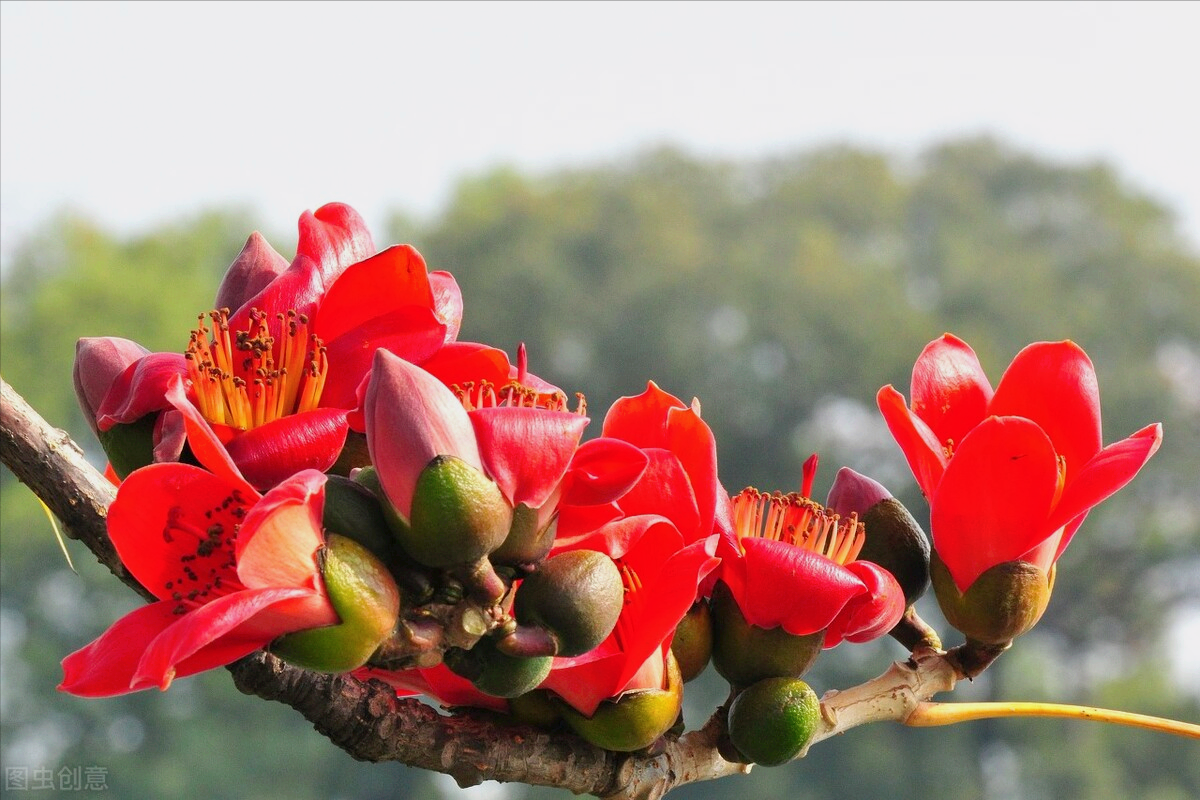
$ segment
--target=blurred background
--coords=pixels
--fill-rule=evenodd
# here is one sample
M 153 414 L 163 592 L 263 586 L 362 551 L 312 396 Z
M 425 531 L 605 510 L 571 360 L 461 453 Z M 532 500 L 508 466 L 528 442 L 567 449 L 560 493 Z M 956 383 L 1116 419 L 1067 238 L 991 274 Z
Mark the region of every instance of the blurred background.
M 568 390 L 585 392 L 596 423 L 616 397 L 640 392 L 649 379 L 686 400 L 697 396 L 716 435 L 725 486 L 794 489 L 807 454 L 820 452 L 819 498 L 841 464 L 883 480 L 923 519 L 928 512 L 873 403 L 881 384 L 907 389 L 912 362 L 925 343 L 949 329 L 973 344 L 994 382 L 1026 342 L 1074 338 L 1098 367 L 1107 442 L 1161 420 L 1166 443 L 1133 484 L 1093 512 L 1063 559 L 1047 618 L 957 698 L 1079 702 L 1200 722 L 1200 179 L 1195 166 L 1196 4 L 755 4 L 198 4 L 4 3 L 0 6 L 0 367 L 7 382 L 102 461 L 70 390 L 74 343 L 79 336 L 124 335 L 154 350 L 177 351 L 251 229 L 291 257 L 299 213 L 335 199 L 353 204 L 370 222 L 378 246 L 407 241 L 461 283 L 466 307 L 462 338 L 529 350 L 534 370 Z M 332 746 L 291 709 L 240 695 L 222 670 L 178 682 L 167 692 L 88 702 L 55 693 L 60 661 L 138 601 L 72 542 L 70 567 L 37 500 L 4 469 L 0 477 L 0 762 L 8 770 L 48 770 L 63 791 L 62 770 L 97 768 L 114 797 L 295 798 L 550 798 L 566 793 L 490 782 L 462 793 L 449 778 L 396 765 L 360 764 Z M 1200 795 L 1200 762 L 1195 744 L 1158 734 L 1080 723 L 1018 719 L 918 730 L 878 724 L 823 743 L 804 762 L 677 790 L 671 797 L 922 798 L 947 790 L 961 800 L 1183 800 Z M 828 651 L 810 677 L 818 693 L 869 679 L 904 652 L 888 641 Z M 688 687 L 687 722 L 698 726 L 724 695 L 712 671 Z M 919 610 L 942 625 L 930 599 Z

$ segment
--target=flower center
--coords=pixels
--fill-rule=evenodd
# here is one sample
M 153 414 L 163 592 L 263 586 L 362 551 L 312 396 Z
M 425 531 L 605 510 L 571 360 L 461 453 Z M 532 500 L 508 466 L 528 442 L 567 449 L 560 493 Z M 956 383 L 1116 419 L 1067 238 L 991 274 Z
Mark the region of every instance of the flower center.
M 855 512 L 845 519 L 799 493 L 765 493 L 752 488 L 746 488 L 732 499 L 735 530 L 739 539 L 750 536 L 781 541 L 826 557 L 842 566 L 856 559 L 865 541 L 865 528 Z
M 515 379 L 498 388 L 489 380 L 469 381 L 459 384 L 454 384 L 449 387 L 467 411 L 483 408 L 504 407 L 518 407 L 571 412 L 569 400 L 562 390 L 545 391 L 529 387 Z M 576 407 L 572 413 L 586 416 L 587 410 L 586 397 L 581 393 L 576 393 Z
M 174 614 L 181 615 L 220 596 L 243 588 L 237 577 L 234 545 L 241 521 L 252 502 L 236 490 L 218 505 L 206 511 L 203 523 L 188 516 L 180 506 L 174 506 L 169 509 L 162 533 L 164 542 L 177 547 L 179 572 L 167 578 L 163 585 L 176 605 L 173 609 Z
M 251 311 L 247 330 L 230 332 L 228 308 L 200 314 L 198 328 L 192 332 L 185 356 L 200 411 L 210 422 L 244 430 L 254 428 L 288 415 L 316 409 L 329 369 L 323 341 L 308 331 L 309 317 L 291 310 L 275 315 L 274 335 L 267 314 L 256 309 Z M 212 325 L 211 335 L 205 320 L 206 315 Z

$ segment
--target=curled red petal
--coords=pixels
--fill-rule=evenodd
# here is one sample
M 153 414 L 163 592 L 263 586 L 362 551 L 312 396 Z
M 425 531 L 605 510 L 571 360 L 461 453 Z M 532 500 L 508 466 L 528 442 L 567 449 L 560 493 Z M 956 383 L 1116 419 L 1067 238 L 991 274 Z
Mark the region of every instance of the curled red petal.
M 447 386 L 462 385 L 471 382 L 477 384 L 486 381 L 499 388 L 508 383 L 511 367 L 507 354 L 502 350 L 475 342 L 452 342 L 443 345 L 432 356 L 421 362 L 421 367 L 436 377 Z
M 165 629 L 181 618 L 172 611 L 176 603 L 165 601 L 138 607 L 115 622 L 97 639 L 66 657 L 62 662 L 63 679 L 57 688 L 61 691 L 83 697 L 107 697 L 127 693 L 139 688 L 134 686 L 134 674 L 147 646 Z
M 1102 448 L 1102 437 L 1098 383 L 1092 362 L 1083 350 L 1072 341 L 1033 343 L 1018 353 L 1002 377 L 989 407 L 989 414 L 1000 416 L 1018 416 L 1032 420 L 1050 437 L 1057 453 L 1066 458 L 1067 480 Z
M 911 403 L 913 412 L 926 423 L 940 442 L 960 442 L 972 428 L 986 417 L 993 390 L 974 351 L 962 340 L 948 333 L 927 345 L 918 358 L 914 366 L 911 383 Z
M 662 390 L 652 380 L 641 395 L 623 397 L 615 401 L 605 417 L 602 432 L 603 436 L 622 439 L 643 448 L 665 448 L 669 446 L 667 435 L 668 411 L 677 408 L 688 408 L 679 399 Z
M 717 453 L 715 439 L 710 428 L 701 418 L 697 408 L 671 409 L 667 412 L 667 448 L 676 456 L 688 477 L 695 499 L 698 518 L 697 527 L 691 531 L 683 530 L 686 539 L 692 541 L 709 535 L 712 531 L 719 497 L 724 493 L 717 476 Z
M 326 290 L 315 319 L 314 331 L 328 343 L 370 319 L 383 316 L 409 306 L 422 307 L 434 311 L 434 301 L 424 260 L 410 245 L 392 246 L 374 256 L 346 268 Z
M 343 447 L 349 427 L 346 410 L 335 408 L 319 408 L 283 417 L 241 433 L 225 444 L 229 454 L 249 483 L 261 491 L 270 488 L 305 468 L 324 472 L 334 464 Z
M 231 313 L 227 322 L 231 331 L 245 331 L 250 329 L 251 314 L 256 311 L 265 313 L 271 325 L 275 326 L 276 314 L 286 314 L 290 311 L 311 316 L 316 310 L 325 288 L 319 266 L 315 261 L 299 256 L 285 271 Z M 274 326 L 277 336 L 280 332 Z
M 707 528 L 702 528 L 694 487 L 683 465 L 672 451 L 654 448 L 644 448 L 648 460 L 647 467 L 633 487 L 616 502 L 627 515 L 657 514 L 671 519 L 687 542 L 695 541 L 712 532 L 712 518 L 708 519 Z
M 491 407 L 476 409 L 469 412 L 486 474 L 494 480 L 512 505 L 522 503 L 531 508 L 541 507 L 561 483 L 589 420 L 585 417 L 571 412 L 521 407 Z
M 642 449 L 623 440 L 609 437 L 601 437 L 581 444 L 575 452 L 568 470 L 566 487 L 562 504 L 584 506 L 610 503 L 623 495 L 633 487 L 645 471 L 649 463 L 649 458 Z
M 325 543 L 322 525 L 324 509 L 326 476 L 317 470 L 304 470 L 267 492 L 245 515 L 236 542 L 237 576 L 246 588 L 295 587 L 323 593 L 324 587 L 318 563 L 318 553 Z
M 1067 524 L 1054 556 L 1055 561 L 1064 550 L 1078 526 L 1068 524 L 1081 518 L 1089 510 L 1130 482 L 1162 444 L 1162 424 L 1155 423 L 1140 430 L 1125 439 L 1105 447 L 1073 475 L 1069 473 L 1066 487 L 1046 526 L 1051 532 Z
M 893 437 L 903 452 L 914 476 L 926 497 L 932 497 L 947 463 L 947 458 L 936 435 L 926 424 L 909 409 L 903 396 L 890 385 L 880 389 L 877 395 L 877 404 Z
M 366 224 L 358 213 L 350 206 L 340 203 L 329 203 L 312 212 L 304 212 L 298 223 L 297 261 L 302 258 L 310 260 L 316 265 L 323 286 L 328 287 L 346 268 L 375 254 L 375 247 Z
M 837 645 L 843 640 L 859 643 L 872 640 L 888 632 L 901 620 L 906 606 L 903 592 L 892 574 L 872 562 L 858 561 L 844 566 L 863 582 L 864 591 L 850 601 L 826 631 L 824 647 L 828 649 Z
M 1057 457 L 1052 443 L 1038 425 L 1021 417 L 989 417 L 966 436 L 947 467 L 931 503 L 932 544 L 961 591 L 965 591 L 983 571 L 997 564 L 1017 559 L 1052 534 L 1045 526 L 1056 496 L 1058 475 Z
M 96 424 L 100 430 L 107 430 L 118 424 L 131 423 L 150 413 L 160 411 L 170 406 L 164 396 L 172 378 L 187 375 L 186 359 L 179 353 L 150 353 L 131 364 L 115 379 L 96 412 Z

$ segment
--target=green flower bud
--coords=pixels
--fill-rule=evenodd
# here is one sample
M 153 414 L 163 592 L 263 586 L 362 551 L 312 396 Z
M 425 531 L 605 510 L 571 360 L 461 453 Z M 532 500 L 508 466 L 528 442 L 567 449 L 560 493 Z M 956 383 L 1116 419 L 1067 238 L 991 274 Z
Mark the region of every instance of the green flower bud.
M 944 564 L 934 551 L 930 564 L 932 582 L 937 599 L 948 622 L 970 640 L 991 645 L 1003 645 L 1032 628 L 1044 613 L 1052 592 L 1056 570 L 1053 565 L 1048 574 L 1029 562 L 1011 561 L 995 565 L 981 574 L 965 593 L 960 593 Z
M 682 679 L 686 683 L 701 674 L 708 664 L 712 653 L 713 645 L 713 631 L 712 616 L 707 603 L 702 598 L 694 604 L 677 626 L 670 649 L 679 663 Z
M 392 635 L 399 616 L 399 592 L 388 570 L 367 548 L 344 536 L 329 533 L 323 555 L 322 575 L 330 601 L 340 620 L 339 624 L 287 634 L 275 640 L 269 648 L 274 654 L 300 667 L 323 672 L 336 673 L 346 672 L 364 665 L 381 643 Z
M 766 629 L 755 626 L 746 621 L 731 592 L 723 582 L 717 581 L 710 602 L 713 619 L 713 663 L 718 673 L 734 687 L 744 687 L 770 677 L 800 677 L 809 669 L 823 648 L 824 630 L 801 637 L 791 634 L 781 627 Z
M 903 591 L 906 605 L 910 606 L 927 591 L 930 581 L 929 573 L 930 543 L 921 527 L 902 503 L 893 496 L 873 504 L 860 518 L 866 530 L 865 541 L 857 559 L 878 564 L 892 574 Z
M 489 637 L 483 637 L 470 650 L 452 649 L 445 653 L 444 662 L 451 671 L 471 681 L 476 688 L 488 695 L 504 698 L 514 698 L 532 691 L 548 676 L 553 663 L 553 657 L 520 658 L 508 655 L 497 649 L 495 640 Z
M 735 698 L 728 711 L 728 732 L 731 743 L 746 760 L 766 766 L 776 766 L 792 760 L 809 744 L 821 720 L 820 702 L 815 693 L 805 682 L 795 678 L 778 677 L 764 679 L 749 686 Z
M 512 522 L 512 509 L 495 483 L 461 459 L 453 456 L 437 456 L 420 473 L 414 488 L 409 524 L 406 531 L 401 531 L 401 546 L 418 562 L 431 567 L 446 567 L 477 562 L 499 547 L 508 535 Z
M 359 482 L 336 475 L 329 475 L 325 485 L 325 503 L 322 524 L 326 531 L 338 534 L 354 540 L 365 547 L 386 564 L 396 557 L 399 547 L 384 516 L 382 505 L 374 494 Z
M 597 747 L 616 752 L 633 752 L 650 746 L 673 726 L 678 718 L 682 707 L 683 683 L 676 660 L 668 651 L 666 666 L 666 686 L 662 689 L 646 689 L 629 691 L 616 698 L 603 701 L 590 718 L 563 703 L 559 704 L 561 715 L 574 732 Z
M 620 572 L 609 556 L 590 550 L 573 550 L 548 558 L 538 569 L 523 580 L 516 593 L 514 601 L 514 614 L 522 627 L 541 628 L 558 643 L 556 655 L 567 657 L 580 655 L 599 645 L 613 630 L 623 606 L 624 590 Z

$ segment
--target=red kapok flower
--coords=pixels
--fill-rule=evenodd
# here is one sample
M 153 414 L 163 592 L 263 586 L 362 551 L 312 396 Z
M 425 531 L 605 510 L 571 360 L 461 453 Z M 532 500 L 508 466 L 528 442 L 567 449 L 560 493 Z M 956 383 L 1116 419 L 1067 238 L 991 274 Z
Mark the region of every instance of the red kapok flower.
M 155 464 L 133 472 L 121 485 L 108 513 L 108 533 L 125 567 L 159 600 L 126 614 L 95 641 L 64 659 L 60 690 L 82 696 L 109 696 L 152 687 L 167 688 L 172 680 L 232 662 L 287 633 L 339 622 L 326 592 L 317 559 L 324 542 L 321 524 L 325 476 L 313 470 L 300 472 L 262 496 L 245 481 L 183 397 L 181 378 L 174 378 L 174 395 L 183 405 L 194 452 L 212 471 L 181 463 Z
M 877 396 L 879 406 L 931 507 L 932 546 L 960 592 L 965 592 L 988 568 L 1014 561 L 1028 562 L 1047 574 L 1091 509 L 1130 481 L 1162 443 L 1161 424 L 1150 425 L 1114 444 L 1103 447 L 1098 386 L 1092 362 L 1081 348 L 1071 341 L 1033 343 L 1013 359 L 994 392 L 972 348 L 948 333 L 925 347 L 913 368 L 910 406 L 893 386 L 882 387 Z
M 844 640 L 864 642 L 884 634 L 898 622 L 905 609 L 904 595 L 892 574 L 872 562 L 856 560 L 867 534 L 855 514 L 843 519 L 809 499 L 816 458 L 807 461 L 802 493 L 766 494 L 749 488 L 732 498 L 733 530 L 722 533 L 718 554 L 723 559 L 719 579 L 726 584 L 745 621 L 762 630 L 780 627 L 788 633 L 800 637 L 824 631 L 824 648 L 832 648 Z
M 347 414 L 356 408 L 356 390 L 368 371 L 375 348 L 387 348 L 419 363 L 428 360 L 457 335 L 462 306 L 456 283 L 447 273 L 428 273 L 421 256 L 409 246 L 394 246 L 377 254 L 360 216 L 347 206 L 332 203 L 302 217 L 296 258 L 289 267 L 258 235 L 252 236 L 217 291 L 217 309 L 202 315 L 185 354 L 148 354 L 115 378 L 95 413 L 100 432 L 160 412 L 154 436 L 154 460 L 177 460 L 184 444 L 183 427 L 164 399 L 166 385 L 174 374 L 188 377 L 190 399 L 213 428 L 248 481 L 262 490 L 305 468 L 328 470 L 340 452 L 348 430 Z M 76 372 L 88 373 L 85 363 Z

